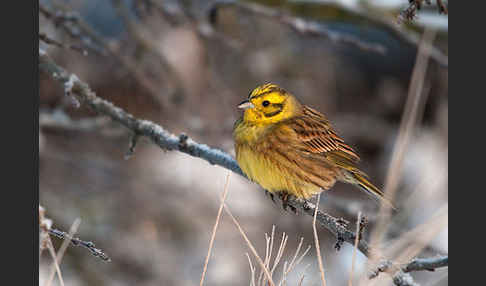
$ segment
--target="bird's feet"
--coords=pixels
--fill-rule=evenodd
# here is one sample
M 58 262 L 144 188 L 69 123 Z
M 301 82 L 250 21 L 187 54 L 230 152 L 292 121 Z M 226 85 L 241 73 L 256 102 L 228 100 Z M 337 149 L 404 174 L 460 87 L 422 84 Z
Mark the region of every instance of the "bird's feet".
M 269 196 L 273 202 L 274 203 L 276 203 L 275 200 L 274 194 L 266 190 L 264 190 L 266 196 Z
M 287 194 L 289 193 L 280 192 L 279 195 L 282 201 L 282 206 L 285 211 L 287 211 L 287 208 L 290 208 L 291 211 L 295 213 L 293 214 L 297 214 L 297 210 L 294 206 L 289 204 L 289 198 L 293 195 Z

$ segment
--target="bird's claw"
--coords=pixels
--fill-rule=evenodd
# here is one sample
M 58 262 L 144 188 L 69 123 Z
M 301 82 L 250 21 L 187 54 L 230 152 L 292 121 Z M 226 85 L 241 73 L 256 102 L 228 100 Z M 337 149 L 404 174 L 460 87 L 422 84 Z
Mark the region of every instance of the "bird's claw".
M 265 191 L 265 195 L 269 196 L 273 202 L 274 203 L 276 203 L 275 200 L 274 194 L 266 190 L 263 191 Z
M 293 206 L 289 204 L 288 203 L 290 195 L 286 193 L 281 193 L 282 206 L 285 211 L 287 211 L 287 208 L 290 208 L 291 211 L 295 213 L 293 214 L 297 214 L 297 209 Z

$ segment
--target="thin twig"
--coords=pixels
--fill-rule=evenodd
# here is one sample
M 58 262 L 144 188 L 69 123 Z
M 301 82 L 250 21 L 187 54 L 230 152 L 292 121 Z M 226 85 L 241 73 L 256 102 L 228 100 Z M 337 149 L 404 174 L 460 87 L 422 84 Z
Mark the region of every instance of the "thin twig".
M 414 20 L 417 16 L 417 11 L 421 9 L 423 4 L 424 0 L 409 0 L 409 4 L 406 9 L 405 9 L 399 14 L 398 19 L 398 23 L 400 24 L 405 21 L 410 22 Z M 437 8 L 439 12 L 439 14 L 448 14 L 448 10 L 446 5 L 441 1 L 443 0 L 436 0 Z M 425 1 L 428 5 L 432 4 L 430 0 L 425 0 Z
M 54 277 L 56 270 L 56 262 L 58 266 L 59 265 L 61 264 L 63 257 L 64 254 L 69 244 L 69 240 L 64 240 L 60 248 L 57 253 L 56 259 L 57 260 L 52 263 L 50 274 L 48 279 L 45 284 L 46 286 L 50 286 L 54 278 Z M 77 218 L 73 223 L 69 231 L 69 236 L 72 237 L 76 232 L 81 222 L 81 219 Z
M 47 247 L 51 256 L 53 259 L 53 263 L 57 273 L 59 280 L 61 286 L 64 286 L 64 283 L 59 265 L 57 262 L 56 254 L 51 240 L 50 237 L 47 237 Z
M 70 241 L 72 245 L 77 246 L 81 246 L 90 250 L 91 254 L 97 257 L 99 257 L 103 260 L 108 262 L 112 260 L 100 249 L 96 248 L 95 249 L 95 244 L 93 242 L 80 240 L 81 239 L 77 238 L 71 236 L 67 233 L 56 229 L 49 229 L 49 234 L 53 235 L 61 239 L 66 239 Z
M 229 180 L 230 178 L 231 172 L 228 172 L 228 175 L 227 175 L 223 193 L 219 209 L 217 215 L 215 223 L 213 227 L 212 233 L 209 244 L 208 251 L 203 269 L 202 276 L 201 274 L 200 286 L 204 285 L 203 284 L 209 261 L 209 260 L 213 246 L 214 241 L 219 223 L 222 213 L 223 208 L 226 198 L 228 191 Z
M 314 236 L 316 251 L 317 256 L 318 260 L 321 278 L 322 284 L 324 286 L 326 286 L 326 283 L 322 258 L 320 250 L 319 241 L 316 226 L 316 222 L 318 207 L 320 199 L 320 193 L 317 198 L 316 209 L 315 207 L 314 215 L 313 224 L 312 224 Z
M 435 269 L 448 266 L 448 256 L 438 256 L 440 257 L 428 258 L 416 258 L 414 259 L 404 267 L 401 269 L 405 272 L 418 271 L 434 271 Z
M 256 286 L 255 281 L 255 268 L 252 263 L 250 257 L 248 253 L 245 253 L 247 257 L 249 264 L 251 273 L 251 277 L 250 286 Z
M 76 51 L 80 53 L 84 56 L 87 56 L 88 54 L 87 50 L 85 50 L 80 47 L 72 45 L 67 45 L 57 41 L 49 37 L 44 33 L 39 33 L 39 39 L 45 43 L 48 44 L 56 46 L 61 48 L 70 49 Z
M 326 27 L 325 25 L 289 15 L 281 11 L 257 4 L 248 2 L 219 0 L 220 1 L 214 1 L 212 6 L 209 10 L 209 15 L 215 15 L 218 9 L 225 6 L 230 6 L 267 18 L 273 18 L 282 23 L 287 25 L 299 33 L 307 35 L 318 36 L 324 37 L 336 44 L 340 44 L 340 43 L 352 45 L 362 50 L 382 54 L 386 54 L 386 49 L 383 45 L 374 43 L 366 43 L 353 36 L 333 31 Z
M 250 241 L 246 235 L 244 231 L 236 219 L 232 214 L 226 204 L 224 204 L 224 208 L 226 212 L 238 229 L 248 246 L 260 265 L 261 268 L 263 269 L 266 276 L 266 279 L 268 279 L 268 283 L 272 286 L 275 286 L 271 275 L 269 270 L 268 269 L 265 265 L 263 261 L 258 254 L 253 245 Z
M 425 100 L 421 100 L 424 81 L 428 63 L 429 53 L 428 44 L 431 43 L 435 33 L 428 30 L 426 30 L 418 53 L 410 84 L 408 96 L 395 145 L 392 156 L 389 169 L 385 183 L 384 192 L 389 201 L 393 201 L 394 194 L 396 192 L 401 175 L 402 165 L 406 150 L 411 139 L 417 122 L 418 112 L 420 108 L 419 104 L 425 104 Z M 385 204 L 381 204 L 378 223 L 371 235 L 371 243 L 378 246 L 386 233 L 391 216 L 391 210 L 389 206 Z M 371 257 L 370 262 L 372 264 L 383 258 L 379 252 L 375 252 Z

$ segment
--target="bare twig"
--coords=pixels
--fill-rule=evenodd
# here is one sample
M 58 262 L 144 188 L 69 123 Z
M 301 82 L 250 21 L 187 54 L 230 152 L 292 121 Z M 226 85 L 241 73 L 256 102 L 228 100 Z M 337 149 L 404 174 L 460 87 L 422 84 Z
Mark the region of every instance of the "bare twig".
M 129 147 L 126 153 L 125 152 L 124 159 L 126 160 L 130 159 L 133 154 L 134 154 L 135 148 L 137 144 L 140 137 L 137 133 L 133 133 L 130 137 L 129 143 Z
M 245 253 L 247 257 L 249 263 L 251 274 L 250 286 L 256 286 L 255 281 L 255 268 L 252 263 L 250 257 L 248 253 Z
M 417 253 L 440 231 L 447 225 L 447 213 L 448 207 L 444 206 L 436 212 L 434 216 L 425 223 L 418 226 L 404 234 L 389 245 L 385 255 L 387 257 L 393 257 L 395 261 L 410 261 Z M 388 261 L 382 261 L 378 267 L 370 273 L 369 278 L 371 279 L 377 277 L 379 273 L 384 272 L 391 274 L 393 277 L 393 281 L 400 284 L 395 285 L 416 285 L 413 283 L 406 284 L 411 281 L 411 276 L 405 273 L 411 271 L 413 267 L 409 271 L 405 271 L 409 262 L 401 264 L 387 260 Z
M 448 266 L 448 256 L 438 256 L 440 257 L 430 258 L 415 258 L 413 260 L 401 269 L 405 272 L 418 271 L 424 271 L 422 270 L 430 271 L 434 271 L 435 269 Z
M 69 244 L 69 240 L 64 240 L 60 248 L 57 253 L 55 260 L 52 264 L 50 273 L 45 285 L 50 286 L 54 278 L 55 273 L 57 268 L 55 264 L 60 265 L 63 258 L 65 252 Z M 73 223 L 69 231 L 69 236 L 72 237 L 76 232 L 81 222 L 81 221 L 78 217 Z
M 385 195 L 391 202 L 398 187 L 399 180 L 401 176 L 402 165 L 406 150 L 411 139 L 417 122 L 418 112 L 420 108 L 420 104 L 425 104 L 425 99 L 421 100 L 424 81 L 428 62 L 429 50 L 425 44 L 419 46 L 419 51 L 413 72 L 406 104 L 401 123 L 397 140 L 395 145 L 390 164 L 389 171 L 386 178 L 384 190 Z M 372 233 L 371 239 L 372 245 L 379 245 L 386 233 L 391 216 L 391 209 L 387 204 L 381 204 L 378 223 Z M 427 30 L 421 43 L 430 43 L 435 34 Z M 376 263 L 382 256 L 378 251 L 370 259 L 371 264 Z
M 61 286 L 64 286 L 64 283 L 59 265 L 57 261 L 55 250 L 51 240 L 50 237 L 47 237 L 47 247 L 52 258 L 53 258 L 53 262 L 59 281 Z
M 224 204 L 224 208 L 226 212 L 238 229 L 240 233 L 243 237 L 248 246 L 260 265 L 261 268 L 263 269 L 269 284 L 272 286 L 276 286 L 275 285 L 273 281 L 272 276 L 270 272 L 256 251 L 253 245 L 250 241 L 246 235 L 244 231 L 236 219 L 232 214 L 226 204 Z
M 39 33 L 39 39 L 45 43 L 48 44 L 56 46 L 61 48 L 65 48 L 70 49 L 76 51 L 80 53 L 84 56 L 87 56 L 88 54 L 87 50 L 83 49 L 80 47 L 73 45 L 67 45 L 57 41 L 49 37 L 44 33 Z
M 409 22 L 414 20 L 417 16 L 417 11 L 421 9 L 424 1 L 427 5 L 431 5 L 432 4 L 430 0 L 409 0 L 409 4 L 408 7 L 401 12 L 398 17 L 398 22 L 401 23 L 405 21 Z M 439 10 L 439 14 L 448 14 L 448 10 L 446 5 L 441 1 L 443 0 L 438 0 L 436 1 L 438 12 Z
M 412 260 L 409 263 L 402 266 L 397 266 L 402 272 L 406 273 L 416 271 L 434 271 L 439 268 L 448 267 L 448 255 L 442 256 L 426 258 L 416 258 Z M 372 278 L 376 277 L 380 272 L 386 272 L 394 266 L 389 260 L 378 267 L 369 277 Z
M 289 264 L 285 264 L 287 265 L 284 269 L 281 282 L 280 281 L 279 285 L 286 285 L 286 280 L 289 273 L 293 270 L 296 265 L 298 265 L 310 249 L 311 248 L 310 244 L 307 248 L 302 254 L 300 254 L 300 250 L 302 246 L 303 242 L 303 238 L 302 236 L 299 243 L 293 258 L 292 259 Z M 299 257 L 299 258 L 296 257 L 300 256 Z
M 220 8 L 226 6 L 230 6 L 267 18 L 273 18 L 290 27 L 299 33 L 307 35 L 318 36 L 324 37 L 336 44 L 348 44 L 359 48 L 362 50 L 382 54 L 386 54 L 386 48 L 380 44 L 368 43 L 362 41 L 352 36 L 332 31 L 322 24 L 306 20 L 286 14 L 279 10 L 273 9 L 265 6 L 247 2 L 237 1 L 229 1 L 214 1 L 213 5 L 209 10 L 209 15 L 215 15 Z
M 108 262 L 112 260 L 100 249 L 96 248 L 95 249 L 95 244 L 93 242 L 80 240 L 81 239 L 77 238 L 71 236 L 67 233 L 56 229 L 49 229 L 49 234 L 53 235 L 61 239 L 66 239 L 70 241 L 72 245 L 77 246 L 81 246 L 90 250 L 91 254 L 95 256 L 99 257 L 103 260 Z
M 222 213 L 223 208 L 226 198 L 228 190 L 229 181 L 231 173 L 229 171 L 228 173 L 222 197 L 221 202 L 217 215 L 215 223 L 213 227 L 212 233 L 209 244 L 207 256 L 206 257 L 200 282 L 200 286 L 204 285 L 203 284 L 208 265 L 211 252 L 219 223 Z
M 80 19 L 79 14 L 72 12 L 53 11 L 44 4 L 39 2 L 39 12 L 47 19 L 51 19 L 56 27 L 60 26 L 70 37 L 74 39 L 78 39 L 82 42 L 85 47 L 98 54 L 106 55 L 106 51 L 100 42 L 102 38 L 96 33 L 92 30 L 87 28 Z
M 125 69 L 131 73 L 133 77 L 159 104 L 163 105 L 168 103 L 166 97 L 159 98 L 160 91 L 160 87 L 148 78 L 144 72 L 134 60 L 120 53 L 118 49 L 108 44 L 108 42 L 79 17 L 77 13 L 72 12 L 54 11 L 49 8 L 45 5 L 39 3 L 39 11 L 48 19 L 52 20 L 56 26 L 60 25 L 71 37 L 81 39 L 85 46 L 103 55 L 109 55 L 116 59 Z

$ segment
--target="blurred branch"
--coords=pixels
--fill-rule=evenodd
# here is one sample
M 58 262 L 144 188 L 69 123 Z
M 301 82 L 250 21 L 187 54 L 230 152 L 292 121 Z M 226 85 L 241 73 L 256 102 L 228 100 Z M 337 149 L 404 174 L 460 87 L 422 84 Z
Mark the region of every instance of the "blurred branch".
M 262 5 L 234 0 L 216 0 L 213 4 L 208 13 L 208 18 L 214 22 L 218 9 L 225 6 L 233 6 L 248 12 L 268 18 L 273 18 L 284 24 L 288 25 L 299 33 L 307 35 L 321 36 L 329 39 L 335 43 L 340 43 L 349 44 L 366 51 L 370 51 L 382 54 L 386 54 L 386 48 L 379 44 L 365 43 L 352 36 L 332 31 L 325 27 L 326 26 L 317 22 L 313 22 L 285 14 L 281 11 L 271 8 Z M 416 32 L 404 29 L 388 18 L 381 15 L 372 15 L 368 13 L 359 13 L 358 15 L 367 19 L 367 20 L 380 26 L 387 31 L 397 36 L 399 40 L 418 48 L 420 39 Z M 430 57 L 442 67 L 448 68 L 448 56 L 434 46 L 429 45 L 430 53 Z M 355 10 L 351 13 L 358 13 Z
M 431 0 L 409 0 L 409 6 L 401 12 L 398 19 L 400 24 L 403 20 L 409 21 L 413 21 L 416 17 L 416 14 L 418 10 L 420 10 L 424 2 L 429 5 L 433 4 L 432 3 Z M 448 14 L 448 9 L 446 5 L 444 4 L 442 0 L 436 0 L 437 8 L 439 12 L 439 14 Z
M 48 248 L 53 245 L 50 241 L 49 234 L 57 237 L 61 239 L 69 239 L 72 245 L 77 246 L 82 246 L 90 250 L 93 255 L 99 257 L 105 261 L 111 261 L 109 257 L 100 249 L 95 248 L 94 243 L 86 241 L 81 240 L 77 238 L 72 237 L 72 235 L 75 231 L 79 225 L 79 221 L 77 221 L 73 224 L 74 228 L 72 227 L 69 234 L 65 232 L 55 229 L 51 228 L 52 224 L 52 220 L 45 217 L 45 209 L 39 205 L 39 240 L 40 244 L 39 257 L 44 249 Z M 65 250 L 65 247 L 61 247 L 61 251 L 59 253 L 59 257 L 53 256 L 55 264 L 62 259 L 62 256 Z
M 152 97 L 156 102 L 162 106 L 168 104 L 168 96 L 160 97 L 160 87 L 150 80 L 136 62 L 132 59 L 120 53 L 118 49 L 113 45 L 109 45 L 107 41 L 94 30 L 85 22 L 81 18 L 77 13 L 57 10 L 55 12 L 43 4 L 39 3 L 39 12 L 45 16 L 48 19 L 52 20 L 56 26 L 61 26 L 71 37 L 80 39 L 86 47 L 104 55 L 109 55 L 116 59 L 125 69 L 131 73 L 133 77 Z
M 402 274 L 415 271 L 435 271 L 435 269 L 444 267 L 448 267 L 448 255 L 443 256 L 428 258 L 416 258 L 407 264 L 400 266 L 401 265 L 396 265 L 389 261 L 386 261 L 380 264 L 375 271 L 372 272 L 369 276 L 370 280 L 376 277 L 380 274 L 378 273 L 384 272 L 391 273 L 398 270 L 398 273 L 394 276 L 399 276 L 402 272 Z
M 47 44 L 56 46 L 62 48 L 66 48 L 74 50 L 81 53 L 82 55 L 87 56 L 88 54 L 88 52 L 80 47 L 72 45 L 66 45 L 53 39 L 49 37 L 44 33 L 39 33 L 39 40 L 40 40 Z
M 150 121 L 138 119 L 110 102 L 97 97 L 96 95 L 87 84 L 78 79 L 76 75 L 70 73 L 59 66 L 50 58 L 44 50 L 39 49 L 39 68 L 50 75 L 65 86 L 69 85 L 72 94 L 78 98 L 80 102 L 85 104 L 97 112 L 110 117 L 132 131 L 139 136 L 144 136 L 149 138 L 155 144 L 164 150 L 174 150 L 185 153 L 191 156 L 201 158 L 214 165 L 218 165 L 245 177 L 237 163 L 230 155 L 222 151 L 197 142 L 193 140 L 184 134 L 177 136 L 170 133 L 160 126 Z M 290 198 L 287 204 L 293 207 L 312 217 L 316 214 L 316 219 L 323 227 L 327 229 L 338 239 L 338 243 L 346 242 L 354 245 L 356 234 L 346 228 L 346 224 L 342 219 L 338 219 L 328 214 L 321 211 L 316 211 L 317 206 L 310 202 L 298 200 L 294 198 Z M 365 256 L 370 256 L 371 250 L 364 239 L 359 239 L 357 247 Z
M 432 258 L 417 258 L 413 260 L 408 264 L 404 267 L 402 269 L 404 272 L 419 271 L 423 270 L 434 271 L 435 269 L 448 266 L 448 256 L 440 256 L 442 257 Z
M 71 236 L 67 233 L 56 229 L 50 229 L 48 230 L 49 234 L 53 235 L 61 239 L 66 239 L 70 240 L 71 244 L 75 246 L 81 246 L 87 248 L 94 256 L 99 257 L 103 260 L 108 262 L 112 260 L 100 249 L 96 248 L 95 249 L 95 244 L 93 242 L 80 240 L 81 239 L 77 238 Z
M 100 54 L 105 55 L 106 53 L 104 47 L 100 43 L 102 38 L 98 35 L 91 29 L 81 21 L 79 15 L 73 12 L 65 12 L 57 10 L 55 12 L 48 8 L 45 4 L 39 3 L 39 12 L 47 19 L 52 20 L 56 27 L 61 27 L 71 38 L 80 39 L 84 46 L 93 51 Z
M 214 2 L 209 10 L 209 17 L 211 22 L 213 22 L 219 8 L 226 6 L 230 6 L 267 18 L 273 18 L 280 22 L 289 26 L 297 32 L 305 35 L 318 36 L 324 37 L 330 40 L 335 44 L 349 44 L 366 51 L 382 54 L 386 54 L 386 48 L 380 44 L 368 43 L 362 41 L 355 37 L 330 30 L 322 24 L 312 21 L 306 20 L 286 14 L 279 10 L 252 3 L 236 1 L 224 1 L 219 0 Z

